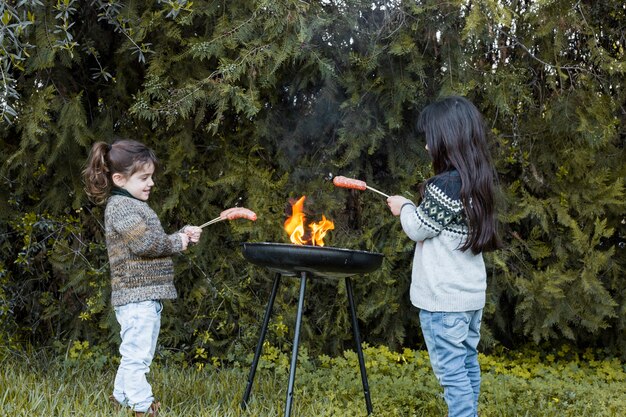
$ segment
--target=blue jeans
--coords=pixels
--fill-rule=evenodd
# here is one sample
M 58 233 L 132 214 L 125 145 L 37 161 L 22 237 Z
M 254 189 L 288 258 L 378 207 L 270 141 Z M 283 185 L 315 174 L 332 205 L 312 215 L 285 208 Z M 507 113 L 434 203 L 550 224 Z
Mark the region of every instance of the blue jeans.
M 120 333 L 122 341 L 119 349 L 121 356 L 121 362 L 115 378 L 113 395 L 118 402 L 129 407 L 135 411 L 146 412 L 154 400 L 152 389 L 146 378 L 155 352 L 160 326 L 162 303 L 157 300 L 131 303 L 114 308 L 117 320 L 122 328 Z
M 476 417 L 477 413 L 480 388 L 480 368 L 478 362 L 477 347 L 480 337 L 480 326 L 482 314 L 482 309 L 474 311 L 460 312 L 432 312 L 420 310 L 420 323 L 429 354 L 432 368 L 439 382 L 444 387 L 444 397 L 447 404 L 449 417 Z

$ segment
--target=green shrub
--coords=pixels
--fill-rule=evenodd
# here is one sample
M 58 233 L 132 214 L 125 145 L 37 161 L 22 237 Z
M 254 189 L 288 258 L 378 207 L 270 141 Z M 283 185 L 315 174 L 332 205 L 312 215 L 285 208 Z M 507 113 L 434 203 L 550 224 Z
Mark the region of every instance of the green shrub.
M 623 0 L 585 1 L 351 1 L 251 0 L 211 1 L 95 0 L 88 7 L 76 0 L 1 1 L 3 39 L 11 39 L 2 53 L 0 92 L 0 305 L 2 341 L 38 347 L 79 339 L 114 350 L 118 329 L 108 302 L 108 262 L 103 244 L 102 209 L 87 202 L 80 174 L 93 142 L 130 136 L 152 147 L 162 162 L 151 202 L 167 231 L 173 232 L 187 223 L 201 224 L 237 203 L 255 210 L 260 218 L 252 225 L 242 221 L 212 225 L 195 248 L 175 260 L 180 299 L 166 304 L 161 342 L 186 353 L 188 361 L 223 359 L 253 347 L 273 274 L 246 263 L 239 248 L 244 240 L 286 242 L 282 227 L 287 200 L 305 193 L 311 218 L 324 213 L 337 224 L 328 245 L 382 252 L 386 258 L 380 270 L 354 281 L 364 340 L 393 348 L 422 346 L 417 316 L 408 296 L 413 246 L 377 194 L 337 189 L 323 179 L 331 173 L 357 177 L 386 192 L 418 199 L 418 184 L 430 175 L 430 159 L 415 128 L 415 117 L 428 101 L 453 93 L 468 96 L 485 116 L 502 189 L 501 221 L 505 248 L 488 256 L 489 283 L 483 339 L 488 345 L 570 341 L 577 346 L 605 346 L 626 359 L 626 298 L 622 290 L 626 263 L 625 182 L 626 138 L 624 29 L 626 22 Z M 343 283 L 317 280 L 309 286 L 303 342 L 313 353 L 339 354 L 351 345 Z M 293 332 L 297 285 L 287 279 L 275 305 L 289 332 Z M 282 350 L 287 339 L 276 332 L 269 339 Z
M 565 345 L 550 355 L 530 349 L 493 355 L 480 355 L 482 374 L 482 390 L 479 406 L 479 415 L 489 417 L 620 417 L 626 406 L 626 370 L 623 362 L 593 351 L 577 352 Z M 249 370 L 249 361 L 236 361 L 228 365 L 185 366 L 185 358 L 171 352 L 162 352 L 157 356 L 149 376 L 156 394 L 164 406 L 164 417 L 189 416 L 205 417 L 246 416 L 270 417 L 282 415 L 289 373 L 289 355 L 268 346 L 260 362 L 247 411 L 242 411 L 240 405 Z M 44 352 L 0 355 L 0 382 L 5 389 L 0 401 L 0 414 L 9 416 L 52 415 L 56 417 L 68 417 L 76 415 L 121 416 L 127 413 L 114 414 L 108 399 L 116 370 L 110 361 L 103 368 L 98 361 L 97 350 L 81 341 L 71 344 L 68 356 L 48 356 Z M 407 349 L 395 352 L 383 346 L 373 347 L 365 345 L 364 350 L 375 417 L 423 417 L 444 416 L 447 410 L 440 388 L 432 373 L 427 352 Z M 300 355 L 296 378 L 293 416 L 366 416 L 366 410 L 356 354 L 348 350 L 337 357 L 321 356 L 312 359 L 304 348 Z

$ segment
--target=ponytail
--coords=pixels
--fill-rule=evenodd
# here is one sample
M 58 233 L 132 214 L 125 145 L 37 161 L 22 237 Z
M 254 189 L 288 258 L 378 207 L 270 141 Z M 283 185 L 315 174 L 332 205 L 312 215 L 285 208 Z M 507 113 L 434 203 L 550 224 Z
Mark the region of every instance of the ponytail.
M 112 186 L 111 173 L 107 161 L 107 155 L 111 146 L 104 142 L 95 142 L 92 147 L 87 162 L 87 166 L 82 172 L 85 185 L 85 192 L 93 202 L 99 205 L 104 203 L 108 197 Z
M 85 192 L 93 202 L 100 205 L 105 203 L 113 186 L 112 175 L 116 173 L 129 177 L 142 166 L 148 163 L 154 164 L 155 168 L 158 167 L 158 160 L 152 150 L 141 143 L 134 140 L 126 139 L 116 140 L 111 146 L 104 142 L 96 142 L 92 147 L 87 162 L 86 167 L 82 172 L 85 185 Z

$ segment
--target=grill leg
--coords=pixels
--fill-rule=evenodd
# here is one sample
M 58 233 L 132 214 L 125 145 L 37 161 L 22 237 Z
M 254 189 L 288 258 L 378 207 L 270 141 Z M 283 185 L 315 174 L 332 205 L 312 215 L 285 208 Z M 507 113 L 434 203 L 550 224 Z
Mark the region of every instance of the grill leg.
M 247 404 L 251 391 L 259 359 L 262 353 L 262 349 L 268 326 L 269 321 L 279 285 L 281 276 L 278 272 L 275 276 L 271 294 L 266 309 L 261 329 L 260 334 L 250 372 L 248 378 L 247 384 L 241 405 L 242 410 L 243 409 L 247 408 Z
M 369 387 L 363 354 L 362 350 L 357 317 L 355 305 L 351 280 L 348 276 L 345 280 L 346 289 L 348 297 L 351 314 L 353 332 L 359 363 L 362 382 L 368 415 L 371 415 L 373 409 L 371 401 Z
M 289 380 L 284 417 L 290 417 L 293 399 L 294 382 L 295 378 L 297 361 L 299 340 L 300 334 L 301 322 L 303 311 L 305 290 L 306 286 L 307 274 L 306 272 L 301 272 L 301 278 L 299 298 L 298 305 L 294 338 L 292 350 L 292 357 L 290 367 L 290 371 Z

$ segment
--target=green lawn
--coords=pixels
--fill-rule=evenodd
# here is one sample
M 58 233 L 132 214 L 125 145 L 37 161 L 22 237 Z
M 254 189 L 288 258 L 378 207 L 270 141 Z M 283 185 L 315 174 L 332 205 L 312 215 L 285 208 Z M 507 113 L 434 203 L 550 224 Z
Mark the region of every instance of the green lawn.
M 623 362 L 607 359 L 599 360 L 590 352 L 578 355 L 565 348 L 550 356 L 529 352 L 495 356 L 480 355 L 483 378 L 480 411 L 481 417 L 500 416 L 626 416 L 626 374 Z M 129 416 L 127 411 L 115 411 L 109 402 L 116 365 L 88 353 L 86 347 L 80 354 L 64 358 L 44 358 L 40 355 L 6 354 L 0 362 L 0 416 Z M 288 355 L 269 351 L 260 364 L 247 411 L 239 407 L 247 379 L 249 363 L 232 363 L 227 366 L 185 366 L 184 362 L 161 356 L 155 360 L 150 377 L 155 393 L 163 404 L 162 416 L 282 416 L 288 377 Z M 375 416 L 445 416 L 446 410 L 440 390 L 430 370 L 427 353 L 420 351 L 391 352 L 383 347 L 367 347 L 365 353 Z M 355 353 L 347 352 L 340 358 L 321 357 L 314 360 L 303 355 L 296 377 L 296 390 L 292 416 L 366 416 L 365 406 Z

